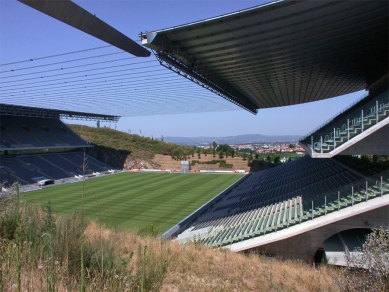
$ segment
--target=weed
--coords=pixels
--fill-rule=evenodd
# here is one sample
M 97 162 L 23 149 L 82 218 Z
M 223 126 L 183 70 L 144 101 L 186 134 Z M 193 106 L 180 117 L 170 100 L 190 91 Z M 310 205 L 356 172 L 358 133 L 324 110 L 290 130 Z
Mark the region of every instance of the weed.
M 51 201 L 43 208 L 32 205 L 17 205 L 15 199 L 7 198 L 7 204 L 1 204 L 0 217 L 1 224 L 11 214 L 17 217 L 17 227 L 11 239 L 5 238 L 2 233 L 0 240 L 0 291 L 11 291 L 19 286 L 21 291 L 89 291 L 237 291 L 260 291 L 279 290 L 281 282 L 283 291 L 336 291 L 330 276 L 332 271 L 328 268 L 321 270 L 320 277 L 313 278 L 318 272 L 313 267 L 299 263 L 276 260 L 271 262 L 263 260 L 256 254 L 237 254 L 225 249 L 216 250 L 197 243 L 180 245 L 175 241 L 163 241 L 160 237 L 155 235 L 153 226 L 148 234 L 139 234 L 132 230 L 125 231 L 108 229 L 100 224 L 82 219 L 81 211 L 63 216 L 54 216 L 52 212 L 57 208 Z M 81 277 L 84 277 L 84 289 L 81 285 Z M 85 272 L 83 276 L 81 272 L 82 266 Z

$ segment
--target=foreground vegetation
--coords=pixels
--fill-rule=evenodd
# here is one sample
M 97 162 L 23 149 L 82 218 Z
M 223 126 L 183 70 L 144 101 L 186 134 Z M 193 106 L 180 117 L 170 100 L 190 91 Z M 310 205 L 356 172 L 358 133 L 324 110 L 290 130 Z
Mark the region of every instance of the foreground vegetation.
M 53 209 L 56 214 L 68 214 L 80 209 L 82 203 L 86 217 L 97 219 L 110 227 L 121 228 L 136 228 L 141 232 L 148 230 L 152 224 L 154 229 L 164 232 L 193 212 L 243 176 L 239 174 L 187 174 L 149 173 L 132 173 L 126 172 L 88 180 L 81 182 L 55 186 L 27 193 L 23 200 L 27 202 L 46 205 L 49 200 Z
M 0 291 L 236 291 L 386 291 L 389 273 L 387 263 L 389 232 L 383 230 L 374 232 L 366 249 L 361 251 L 364 255 L 363 260 L 368 269 L 358 269 L 351 266 L 345 269 L 339 269 L 326 266 L 316 267 L 297 261 L 270 260 L 253 253 L 245 254 L 234 253 L 225 249 L 213 249 L 197 243 L 181 245 L 174 241 L 161 240 L 160 236 L 152 230 L 140 236 L 135 230 L 122 231 L 109 229 L 98 223 L 85 220 L 82 207 L 79 212 L 62 216 L 55 216 L 49 203 L 43 207 L 20 203 L 20 196 L 17 191 L 14 195 L 0 197 Z M 378 266 L 377 259 L 381 259 Z
M 121 231 L 109 229 L 95 222 L 86 222 L 81 212 L 57 217 L 53 215 L 50 205 L 40 208 L 34 205 L 21 205 L 16 197 L 2 200 L 0 223 L 1 250 L 0 255 L 0 291 L 7 291 L 338 291 L 331 281 L 331 270 L 325 267 L 316 269 L 300 262 L 282 261 L 269 261 L 253 254 L 246 255 L 238 254 L 225 250 L 214 250 L 199 244 L 180 245 L 173 241 L 164 241 L 154 234 L 139 235 L 136 231 Z

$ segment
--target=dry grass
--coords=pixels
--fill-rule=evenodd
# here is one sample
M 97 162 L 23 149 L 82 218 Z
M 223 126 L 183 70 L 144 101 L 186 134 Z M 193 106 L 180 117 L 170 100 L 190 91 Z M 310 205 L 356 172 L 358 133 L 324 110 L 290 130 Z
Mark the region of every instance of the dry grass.
M 210 169 L 217 170 L 215 169 L 222 170 L 232 170 L 239 169 L 244 170 L 247 172 L 251 169 L 247 164 L 247 160 L 244 160 L 240 157 L 233 157 L 235 158 L 230 157 L 226 158 L 224 156 L 223 160 L 225 160 L 227 164 L 233 164 L 233 169 L 225 169 L 219 168 L 219 164 L 198 164 L 190 167 L 194 170 L 212 170 Z M 159 154 L 155 154 L 152 160 L 155 163 L 161 165 L 163 169 L 181 169 L 180 162 L 181 161 L 177 161 L 171 158 L 171 156 L 163 155 Z M 207 154 L 207 156 L 201 153 L 201 158 L 198 157 L 196 153 L 193 158 L 191 155 L 188 159 L 190 161 L 194 160 L 198 160 L 201 162 L 211 161 L 219 158 L 217 154 L 214 158 L 212 154 Z
M 55 229 L 50 238 L 40 231 L 48 215 L 33 206 L 24 206 L 20 211 L 19 225 L 16 239 L 1 238 L 0 253 L 0 291 L 79 291 L 82 278 L 86 283 L 86 291 L 231 291 L 338 291 L 332 280 L 331 274 L 336 270 L 325 266 L 318 269 L 304 263 L 296 261 L 269 260 L 254 254 L 238 254 L 225 249 L 214 249 L 195 243 L 180 245 L 175 241 L 166 241 L 155 235 L 138 235 L 137 230 L 120 231 L 106 228 L 94 221 L 84 226 L 77 215 L 55 218 Z M 79 253 L 81 244 L 83 245 L 86 266 L 84 278 L 81 274 Z M 20 290 L 18 288 L 18 262 L 20 266 Z M 38 234 L 35 239 L 27 234 Z M 32 220 L 34 224 L 28 225 Z M 33 227 L 37 228 L 32 232 Z
M 145 246 L 152 257 L 153 264 L 168 263 L 167 272 L 162 284 L 161 291 L 295 291 L 338 291 L 334 285 L 331 277 L 332 269 L 324 266 L 318 269 L 299 261 L 271 261 L 254 254 L 247 255 L 232 252 L 225 249 L 216 250 L 203 245 L 195 244 L 180 245 L 175 241 L 163 241 L 157 238 L 148 236 L 138 236 L 134 231 L 120 232 L 104 229 L 100 232 L 97 223 L 91 223 L 86 230 L 88 238 L 98 241 L 100 235 L 114 245 L 117 252 L 121 254 L 128 254 Z M 134 254 L 132 261 L 127 265 L 128 272 L 134 275 L 140 263 L 139 254 Z
M 175 160 L 171 158 L 171 156 L 159 154 L 154 154 L 154 156 L 152 160 L 155 163 L 161 165 L 161 168 L 164 169 L 171 169 L 169 170 L 181 169 L 181 166 L 180 161 Z
M 309 265 L 295 261 L 269 261 L 256 255 L 237 254 L 227 250 L 215 250 L 205 246 L 192 244 L 186 245 L 180 245 L 174 241 L 163 241 L 157 238 L 145 236 L 138 236 L 135 231 L 119 232 L 103 228 L 95 223 L 90 223 L 85 231 L 86 238 L 98 245 L 101 241 L 106 245 L 112 246 L 116 253 L 123 258 L 128 258 L 133 252 L 133 256 L 126 266 L 127 274 L 116 274 L 111 271 L 106 271 L 106 281 L 98 281 L 89 277 L 87 271 L 87 290 L 92 291 L 105 288 L 109 291 L 114 291 L 115 284 L 127 276 L 136 277 L 142 265 L 142 253 L 136 252 L 147 247 L 147 269 L 154 268 L 158 274 L 158 266 L 165 265 L 168 269 L 161 276 L 163 280 L 157 290 L 166 291 L 319 291 L 338 291 L 332 281 L 330 268 L 326 267 L 316 269 Z M 47 281 L 50 271 L 49 261 L 40 261 L 38 265 L 25 265 L 21 271 L 21 291 L 47 291 Z M 56 265 L 56 291 L 70 291 L 70 286 L 75 290 L 79 290 L 79 280 L 68 276 L 65 262 Z M 2 283 L 3 291 L 15 291 L 16 282 L 15 277 L 15 258 L 7 263 L 11 266 L 7 266 L 5 261 L 1 264 L 3 269 L 10 268 L 12 276 Z M 22 255 L 23 259 L 29 255 Z M 22 253 L 27 249 L 22 248 Z M 135 288 L 141 288 L 139 284 Z

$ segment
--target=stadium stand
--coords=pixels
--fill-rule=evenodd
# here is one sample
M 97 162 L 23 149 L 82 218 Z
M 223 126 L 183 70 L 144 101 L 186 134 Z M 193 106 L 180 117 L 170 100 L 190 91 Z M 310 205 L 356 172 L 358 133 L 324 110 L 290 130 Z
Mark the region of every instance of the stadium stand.
M 368 95 L 345 109 L 339 114 L 308 134 L 300 140 L 300 144 L 304 145 L 313 152 L 313 156 L 315 153 L 329 153 L 376 125 L 387 120 L 389 116 L 389 100 L 388 89 L 382 93 L 377 95 Z
M 76 175 L 89 175 L 95 172 L 105 172 L 112 168 L 88 155 L 86 155 L 85 164 L 85 171 L 83 170 L 84 158 L 84 154 L 81 152 L 68 152 L 66 153 L 58 153 L 29 155 L 21 155 L 13 157 L 9 157 L 1 156 L 0 163 L 0 179 L 1 183 L 5 183 L 6 188 L 16 182 L 23 184 L 33 184 L 46 179 L 56 180 L 75 176 Z
M 36 149 L 60 148 L 92 147 L 90 145 L 76 134 L 59 119 L 53 118 L 31 117 L 22 116 L 0 115 L 1 135 L 1 139 L 0 150 L 13 150 Z
M 356 244 L 354 233 L 341 233 L 343 228 L 354 228 L 355 224 L 339 227 L 330 220 L 331 215 L 349 210 L 350 219 L 371 212 L 388 214 L 389 172 L 352 158 L 336 156 L 351 148 L 358 154 L 389 154 L 388 47 L 388 1 L 335 1 L 276 1 L 222 16 L 162 30 L 141 33 L 142 44 L 152 49 L 161 65 L 255 114 L 260 109 L 312 102 L 363 90 L 369 91 L 369 95 L 355 103 L 303 138 L 300 143 L 310 155 L 287 164 L 256 173 L 251 173 L 203 206 L 164 234 L 164 238 L 176 236 L 181 243 L 196 239 L 213 246 L 226 246 L 282 231 L 292 226 L 291 238 L 303 234 L 304 238 L 295 249 L 302 249 L 301 242 L 307 243 L 310 230 L 296 230 L 309 221 L 325 219 L 317 230 L 327 229 L 326 237 L 314 246 L 315 250 L 327 239 L 328 244 L 335 252 L 349 250 Z M 54 124 L 38 118 L 34 119 L 14 117 L 1 120 L 1 149 L 35 149 L 68 145 L 77 147 L 76 138 L 69 139 L 68 130 L 62 126 L 51 128 Z M 2 158 L 0 173 L 4 177 L 28 183 L 36 179 L 61 177 L 79 173 L 83 161 L 60 154 Z M 296 251 L 291 252 L 284 244 L 282 252 L 292 257 L 296 255 Z M 234 250 L 256 248 L 263 243 L 257 243 Z M 277 241 L 286 239 L 273 238 L 274 250 L 279 253 Z M 375 224 L 363 222 L 363 228 L 372 228 Z M 376 205 L 366 206 L 368 201 L 379 201 Z M 359 143 L 367 147 L 353 147 Z M 356 206 L 361 206 L 357 215 Z M 46 105 L 46 95 L 42 100 Z
M 334 159 L 334 160 L 339 162 L 353 170 L 356 170 L 357 172 L 362 174 L 367 177 L 375 174 L 381 172 L 385 171 L 385 168 L 384 168 L 380 165 L 376 163 L 372 163 L 368 161 L 363 160 L 356 157 L 344 155 L 338 155 L 332 158 Z
M 378 168 L 369 168 L 361 159 L 344 159 L 348 165 L 343 164 L 341 159 L 316 159 L 306 156 L 292 162 L 264 171 L 247 175 L 245 179 L 241 181 L 221 195 L 219 200 L 207 206 L 207 211 L 200 215 L 193 221 L 180 228 L 177 238 L 180 242 L 184 242 L 195 239 L 201 239 L 204 243 L 214 246 L 222 246 L 259 236 L 310 220 L 375 197 L 389 193 L 389 172 Z M 366 176 L 367 172 L 371 176 Z

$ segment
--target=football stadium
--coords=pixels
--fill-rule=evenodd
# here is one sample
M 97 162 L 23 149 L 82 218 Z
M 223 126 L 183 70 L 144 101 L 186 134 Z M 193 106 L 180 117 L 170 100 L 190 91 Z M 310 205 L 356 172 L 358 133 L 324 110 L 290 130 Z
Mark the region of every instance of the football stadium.
M 64 73 L 48 75 L 53 69 L 42 67 L 31 73 L 2 78 L 1 105 L 0 177 L 4 190 L 17 181 L 26 193 L 26 201 L 46 203 L 49 198 L 61 214 L 74 209 L 80 204 L 77 192 L 84 183 L 95 196 L 85 200 L 85 213 L 119 228 L 135 227 L 145 231 L 151 224 L 164 233 L 161 237 L 184 243 L 194 241 L 218 248 L 226 248 L 236 251 L 258 251 L 273 256 L 310 261 L 318 260 L 325 254 L 332 264 L 345 265 L 344 253 L 351 254 L 364 243 L 360 241 L 370 229 L 389 226 L 389 172 L 387 165 L 368 162 L 360 157 L 389 156 L 389 100 L 388 87 L 389 1 L 277 1 L 200 21 L 160 30 L 141 32 L 139 44 L 71 1 L 18 1 L 26 5 L 102 40 L 131 58 L 133 69 L 124 69 L 122 64 L 115 65 L 123 71 L 137 70 L 139 77 L 146 72 L 140 59 L 155 58 L 150 70 L 164 76 L 178 75 L 190 81 L 184 91 L 206 90 L 213 97 L 257 115 L 259 109 L 274 108 L 323 100 L 363 90 L 368 93 L 300 139 L 299 144 L 306 150 L 306 156 L 270 169 L 246 174 L 231 174 L 131 173 L 118 170 L 88 155 L 85 150 L 92 147 L 60 119 L 76 119 L 94 121 L 116 121 L 135 112 L 163 111 L 162 103 L 171 105 L 179 112 L 185 108 L 168 93 L 161 103 L 151 95 L 154 85 L 157 91 L 179 90 L 163 79 L 159 85 L 153 84 L 145 96 L 139 99 L 115 92 L 115 102 L 108 101 L 102 106 L 105 90 L 98 88 L 99 78 L 92 67 L 74 73 L 94 76 L 78 86 L 69 87 L 75 75 Z M 83 90 L 89 85 L 96 88 L 93 100 L 88 100 Z M 45 92 L 45 81 L 53 85 L 60 78 L 68 81 Z M 41 82 L 29 93 L 23 88 L 30 88 L 34 82 Z M 208 110 L 218 108 L 217 101 L 209 104 Z M 105 82 L 116 80 L 113 76 L 103 76 Z M 197 104 L 189 93 L 186 102 Z M 77 149 L 81 151 L 62 152 L 63 149 Z M 69 94 L 62 98 L 65 89 Z M 132 85 L 128 80 L 128 91 Z M 155 103 L 151 106 L 147 98 Z

